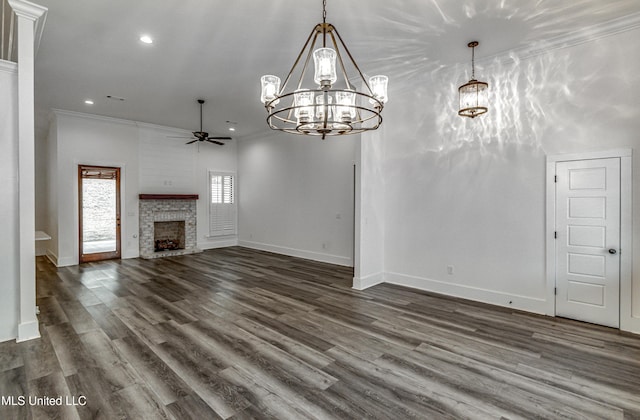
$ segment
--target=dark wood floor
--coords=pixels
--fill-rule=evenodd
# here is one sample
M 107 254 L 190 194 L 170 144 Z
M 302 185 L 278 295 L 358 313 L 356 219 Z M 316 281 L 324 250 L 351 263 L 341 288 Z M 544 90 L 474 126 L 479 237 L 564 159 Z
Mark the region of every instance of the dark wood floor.
M 546 318 L 388 285 L 379 285 L 362 292 L 350 289 L 352 269 L 235 247 L 166 259 L 110 261 L 57 269 L 44 259 L 38 259 L 37 303 L 40 307 L 41 339 L 18 344 L 12 342 L 0 343 L 0 395 L 5 399 L 0 407 L 1 419 L 46 418 L 216 419 L 284 418 L 387 419 L 422 418 L 640 418 L 640 338 L 609 329 L 566 320 Z M 79 405 L 8 405 L 7 396 L 58 397 L 87 404 Z

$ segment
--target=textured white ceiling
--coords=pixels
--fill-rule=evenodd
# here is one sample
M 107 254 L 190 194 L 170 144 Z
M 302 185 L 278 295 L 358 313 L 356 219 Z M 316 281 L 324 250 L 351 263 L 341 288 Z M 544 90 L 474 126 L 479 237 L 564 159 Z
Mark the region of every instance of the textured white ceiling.
M 267 131 L 264 109 L 259 101 L 259 78 L 263 73 L 285 76 L 313 26 L 322 19 L 321 0 L 161 0 L 34 0 L 49 9 L 42 41 L 36 60 L 36 95 L 37 123 L 41 128 L 51 107 L 195 130 L 199 123 L 197 98 L 205 98 L 204 129 L 213 134 L 228 134 L 226 120 L 238 122 L 236 136 L 246 136 Z M 493 56 L 579 31 L 589 27 L 640 13 L 640 1 L 635 0 L 343 0 L 328 0 L 327 20 L 336 26 L 363 71 L 368 74 L 389 74 L 391 84 L 411 84 L 418 74 L 470 60 L 467 42 L 478 39 L 481 43 L 476 52 L 477 58 Z M 148 34 L 156 40 L 152 46 L 139 42 L 140 34 Z M 86 97 L 95 100 L 93 107 L 83 104 Z M 107 95 L 123 97 L 125 101 L 108 100 Z

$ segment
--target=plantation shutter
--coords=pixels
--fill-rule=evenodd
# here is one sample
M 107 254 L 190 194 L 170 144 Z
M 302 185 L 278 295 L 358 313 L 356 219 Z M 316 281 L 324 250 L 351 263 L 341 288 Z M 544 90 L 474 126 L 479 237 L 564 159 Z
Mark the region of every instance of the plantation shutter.
M 209 220 L 210 224 L 209 231 L 210 236 L 215 236 L 234 235 L 237 233 L 236 224 L 236 219 L 237 221 L 234 185 L 234 175 L 210 172 L 210 197 Z

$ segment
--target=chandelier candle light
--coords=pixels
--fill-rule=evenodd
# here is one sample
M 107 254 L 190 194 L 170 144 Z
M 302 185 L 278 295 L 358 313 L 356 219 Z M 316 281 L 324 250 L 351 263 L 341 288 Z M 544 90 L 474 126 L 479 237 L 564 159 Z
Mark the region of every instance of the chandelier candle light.
M 381 112 L 387 100 L 387 91 L 388 77 L 380 75 L 373 76 L 367 81 L 343 41 L 336 28 L 331 24 L 326 22 L 326 0 L 323 0 L 323 22 L 316 25 L 309 36 L 282 85 L 279 77 L 271 75 L 261 76 L 261 99 L 267 111 L 267 121 L 271 129 L 283 131 L 289 133 L 324 137 L 359 133 L 364 131 L 377 129 L 382 121 Z M 314 64 L 314 85 L 309 88 L 304 87 L 305 78 L 312 56 Z M 287 90 L 288 83 L 297 76 L 299 81 L 294 89 Z M 349 80 L 348 71 L 352 73 L 353 81 Z M 341 49 L 349 61 L 343 60 Z M 363 91 L 358 91 L 354 85 L 360 86 Z M 319 38 L 322 45 L 316 49 Z
M 488 84 L 475 79 L 475 70 L 474 55 L 475 47 L 480 44 L 476 41 L 468 43 L 468 47 L 472 48 L 472 76 L 470 81 L 459 87 L 459 115 L 474 118 L 479 115 L 486 113 L 488 110 L 488 96 L 487 94 Z

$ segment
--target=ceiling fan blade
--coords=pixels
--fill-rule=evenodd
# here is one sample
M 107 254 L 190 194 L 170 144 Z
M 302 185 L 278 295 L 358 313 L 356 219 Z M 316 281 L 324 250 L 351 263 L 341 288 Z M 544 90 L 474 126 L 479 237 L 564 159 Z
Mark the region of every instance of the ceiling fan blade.
M 185 139 L 189 139 L 192 137 L 180 136 L 166 136 L 166 138 L 170 138 Z
M 206 138 L 209 140 L 232 140 L 232 138 L 230 137 L 219 137 L 214 136 Z
M 214 140 L 211 140 L 210 138 L 208 139 L 207 140 L 207 141 L 212 143 L 220 145 L 224 145 L 224 143 Z
M 184 144 L 191 144 L 197 141 L 198 141 L 198 139 L 194 139 L 190 141 Z

